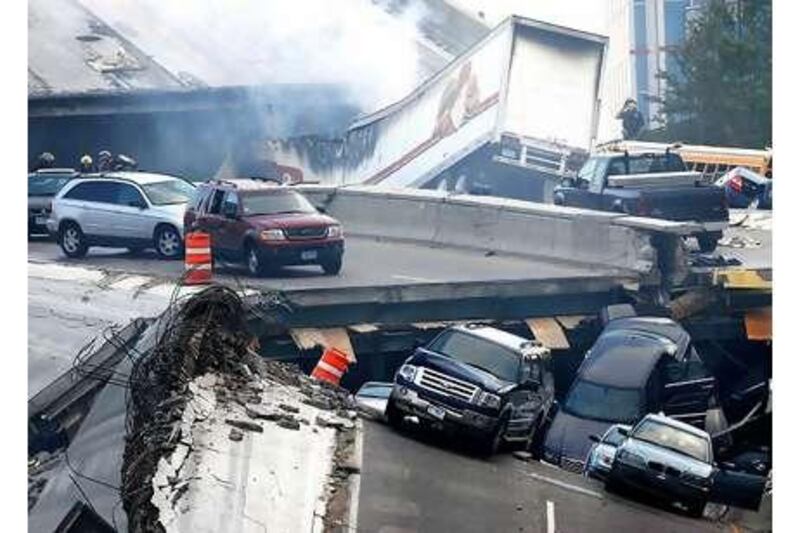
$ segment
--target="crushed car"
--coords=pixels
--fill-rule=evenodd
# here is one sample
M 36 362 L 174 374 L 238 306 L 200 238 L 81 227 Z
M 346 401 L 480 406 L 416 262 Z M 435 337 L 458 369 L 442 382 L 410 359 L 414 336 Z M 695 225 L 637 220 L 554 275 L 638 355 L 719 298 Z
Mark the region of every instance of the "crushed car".
M 711 437 L 708 433 L 693 426 L 659 414 L 648 414 L 629 431 L 623 430 L 624 439 L 618 447 L 609 473 L 606 479 L 606 488 L 615 491 L 631 488 L 670 503 L 680 503 L 691 516 L 702 516 L 706 504 L 711 501 L 758 511 L 766 483 L 766 477 L 740 472 L 720 469 L 715 463 Z
M 585 356 L 563 403 L 559 404 L 545 437 L 542 454 L 545 461 L 576 473 L 584 472 L 586 457 L 592 445 L 591 434 L 601 435 L 614 424 L 632 424 L 648 413 L 662 411 L 698 426 L 704 426 L 709 405 L 715 405 L 716 380 L 707 369 L 692 345 L 690 336 L 680 325 L 670 319 L 658 317 L 627 317 L 611 320 Z
M 425 346 L 418 348 L 397 371 L 392 392 L 386 407 L 386 414 L 389 424 L 399 429 L 407 416 L 415 416 L 423 425 L 438 430 L 460 433 L 478 445 L 480 453 L 489 456 L 496 454 L 503 443 L 517 442 L 530 449 L 538 438 L 554 399 L 554 382 L 550 367 L 550 351 L 538 343 L 489 326 L 472 324 L 447 328 Z
M 354 399 L 357 410 L 364 415 L 371 418 L 382 419 L 385 415 L 387 403 L 392 391 L 393 383 L 370 381 L 364 383 L 354 395 Z
M 622 443 L 625 438 L 625 433 L 631 429 L 631 426 L 619 424 L 615 424 L 608 429 L 602 436 L 590 435 L 590 440 L 595 442 L 587 456 L 584 474 L 585 476 L 601 480 L 605 479 L 610 471 L 615 457 L 618 446 Z
M 772 179 L 761 175 L 745 167 L 736 167 L 723 175 L 715 182 L 716 186 L 724 189 L 729 206 L 735 208 L 744 208 L 755 207 L 759 209 L 772 209 Z

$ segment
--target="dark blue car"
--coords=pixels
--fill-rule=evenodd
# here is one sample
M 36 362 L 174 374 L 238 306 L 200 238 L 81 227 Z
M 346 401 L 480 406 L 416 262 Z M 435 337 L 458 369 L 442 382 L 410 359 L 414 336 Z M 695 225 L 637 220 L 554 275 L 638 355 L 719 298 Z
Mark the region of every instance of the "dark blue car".
M 678 324 L 667 318 L 643 317 L 632 317 L 611 320 L 587 354 L 563 403 L 559 408 L 547 432 L 543 447 L 543 459 L 577 473 L 583 472 L 587 455 L 592 446 L 591 435 L 603 435 L 608 428 L 615 424 L 633 424 L 648 413 L 663 411 L 674 417 L 696 425 L 703 425 L 710 398 L 715 393 L 716 383 L 705 367 L 692 346 L 688 333 Z
M 447 328 L 426 346 L 416 350 L 397 372 L 392 393 L 387 404 L 386 415 L 390 424 L 398 428 L 408 415 L 414 416 L 423 424 L 432 428 L 459 433 L 476 440 L 486 455 L 496 453 L 502 442 L 521 442 L 530 447 L 544 423 L 554 397 L 554 383 L 549 367 L 549 350 L 534 342 L 488 326 L 470 325 Z

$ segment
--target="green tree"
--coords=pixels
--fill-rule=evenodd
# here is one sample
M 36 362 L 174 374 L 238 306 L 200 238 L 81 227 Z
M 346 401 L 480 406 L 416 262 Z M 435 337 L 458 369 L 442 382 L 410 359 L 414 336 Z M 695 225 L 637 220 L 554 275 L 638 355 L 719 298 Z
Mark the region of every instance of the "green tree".
M 659 75 L 668 81 L 659 121 L 664 128 L 648 136 L 684 142 L 760 148 L 772 143 L 772 61 L 771 0 L 739 0 L 735 2 L 720 0 L 710 0 L 707 6 L 696 19 L 689 22 L 686 40 L 673 56 L 677 67 L 671 75 L 663 72 Z

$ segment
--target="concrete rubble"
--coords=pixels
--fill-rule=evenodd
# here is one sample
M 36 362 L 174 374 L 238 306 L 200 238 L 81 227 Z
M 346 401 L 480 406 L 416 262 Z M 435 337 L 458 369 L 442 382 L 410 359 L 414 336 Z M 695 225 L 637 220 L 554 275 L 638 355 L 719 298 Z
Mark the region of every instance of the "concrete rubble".
M 232 290 L 213 286 L 190 298 L 157 326 L 162 333 L 155 349 L 137 361 L 131 374 L 131 391 L 121 493 L 130 531 L 306 531 L 323 527 L 344 512 L 342 488 L 350 475 L 358 470 L 349 458 L 356 436 L 355 412 L 349 394 L 343 389 L 314 381 L 292 365 L 266 361 L 256 354 L 254 337 L 247 332 L 244 305 Z M 328 504 L 336 500 L 336 512 L 328 513 Z

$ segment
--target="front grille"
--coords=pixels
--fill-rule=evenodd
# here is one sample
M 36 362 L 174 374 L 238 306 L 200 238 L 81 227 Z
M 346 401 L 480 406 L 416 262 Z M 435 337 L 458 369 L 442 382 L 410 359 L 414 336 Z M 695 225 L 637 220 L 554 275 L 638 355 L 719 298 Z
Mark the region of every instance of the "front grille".
M 327 234 L 327 226 L 322 226 L 320 227 L 309 227 L 289 228 L 284 230 L 286 237 L 291 240 L 296 240 L 315 239 L 324 238 Z
M 466 382 L 427 368 L 420 368 L 417 376 L 415 380 L 420 387 L 433 391 L 439 394 L 459 399 L 467 402 L 471 402 L 478 391 L 478 387 Z
M 562 469 L 575 473 L 581 474 L 583 472 L 585 463 L 579 460 L 566 457 L 562 457 L 560 465 Z

